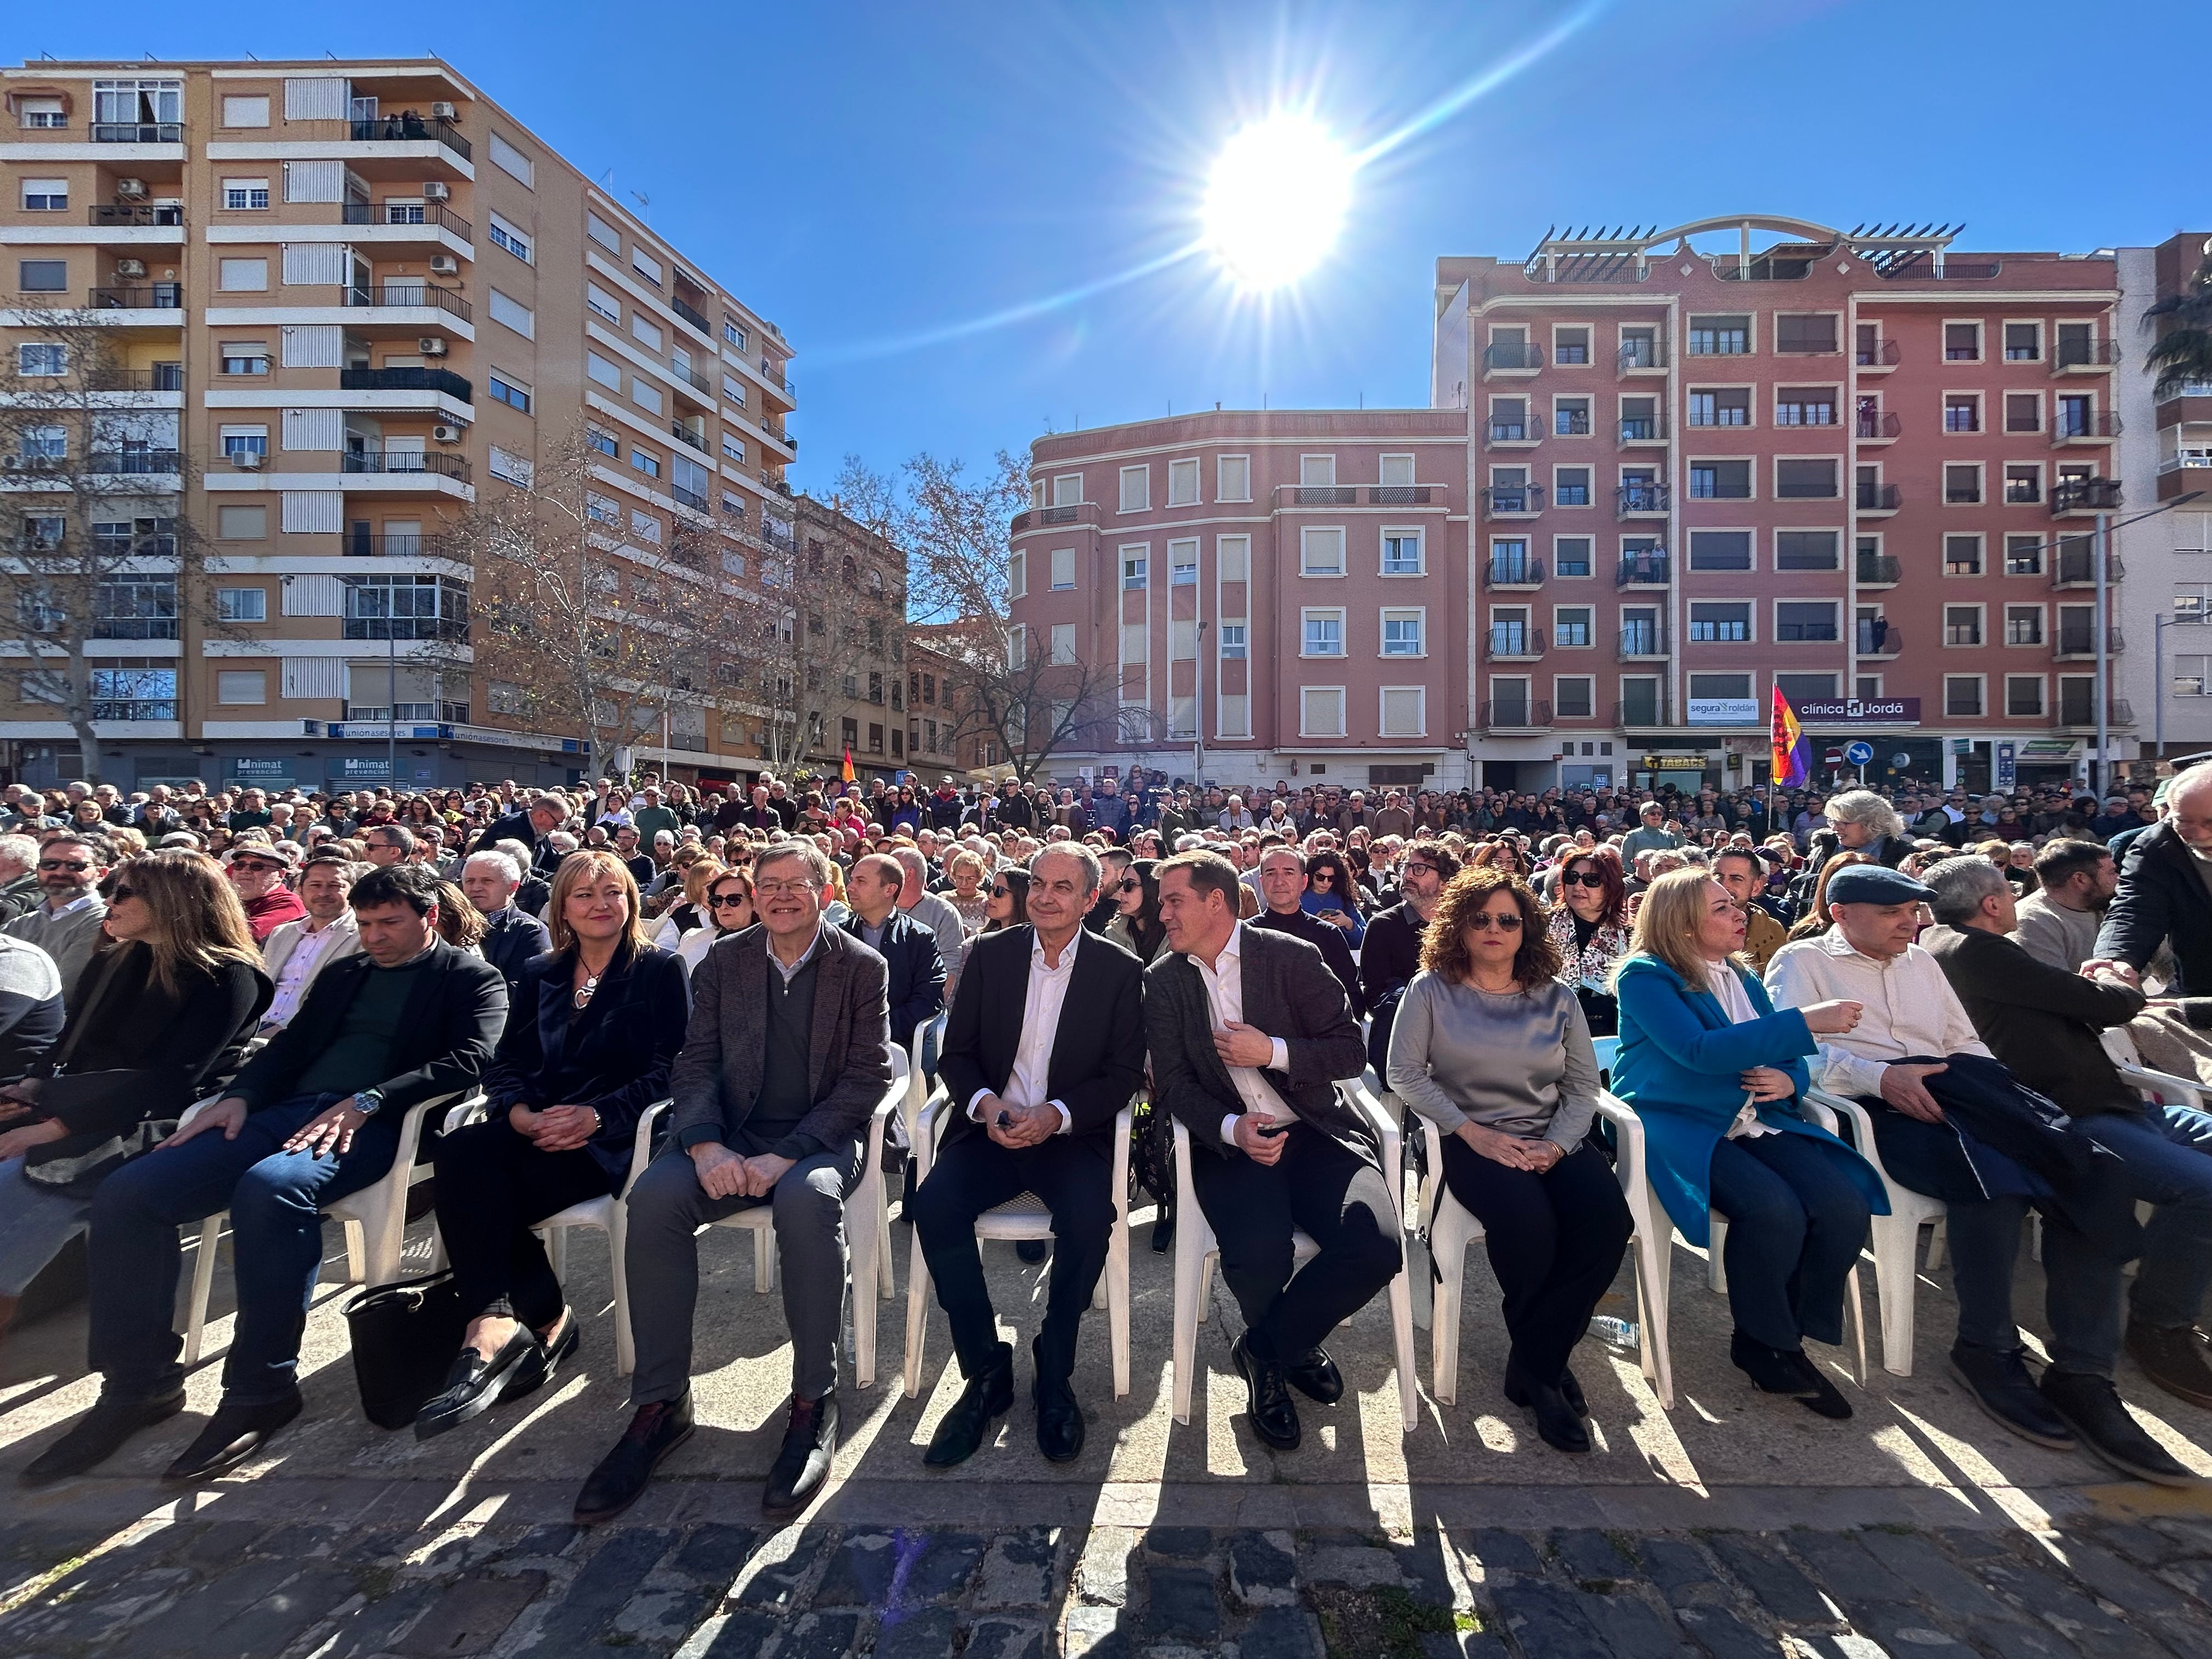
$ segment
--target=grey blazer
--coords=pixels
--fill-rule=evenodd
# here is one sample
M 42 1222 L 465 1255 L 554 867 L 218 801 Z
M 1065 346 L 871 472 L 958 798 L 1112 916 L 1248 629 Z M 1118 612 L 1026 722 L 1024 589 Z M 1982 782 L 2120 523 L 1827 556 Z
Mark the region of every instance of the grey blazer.
M 1285 1042 L 1290 1070 L 1262 1072 L 1272 1088 L 1298 1117 L 1377 1169 L 1380 1152 L 1364 1120 L 1340 1100 L 1333 1083 L 1360 1076 L 1367 1063 L 1364 1046 L 1342 985 L 1316 948 L 1302 939 L 1246 926 L 1240 949 L 1243 1022 Z M 1204 982 L 1197 969 L 1181 953 L 1165 951 L 1146 969 L 1144 1005 L 1156 1100 L 1188 1127 L 1193 1146 L 1222 1157 L 1244 1155 L 1221 1139 L 1221 1119 L 1247 1109 L 1212 1041 L 1214 1021 Z
M 726 1139 L 742 1127 L 757 1103 L 762 1084 L 767 1023 L 768 934 L 757 924 L 718 940 L 690 976 L 692 1007 L 685 1042 L 672 1069 L 672 1131 L 678 1145 Z M 811 1107 L 795 1133 L 830 1149 L 860 1139 L 890 1079 L 886 963 L 878 953 L 824 920 L 819 937 L 810 1060 Z

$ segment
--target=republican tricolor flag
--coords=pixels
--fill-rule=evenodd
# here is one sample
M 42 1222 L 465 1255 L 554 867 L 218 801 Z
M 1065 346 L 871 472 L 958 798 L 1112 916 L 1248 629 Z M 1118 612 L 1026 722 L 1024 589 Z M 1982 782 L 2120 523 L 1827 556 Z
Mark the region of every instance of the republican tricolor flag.
M 1804 786 L 1810 775 L 1810 741 L 1804 734 L 1779 685 L 1774 688 L 1771 721 L 1771 780 L 1773 787 L 1788 788 Z

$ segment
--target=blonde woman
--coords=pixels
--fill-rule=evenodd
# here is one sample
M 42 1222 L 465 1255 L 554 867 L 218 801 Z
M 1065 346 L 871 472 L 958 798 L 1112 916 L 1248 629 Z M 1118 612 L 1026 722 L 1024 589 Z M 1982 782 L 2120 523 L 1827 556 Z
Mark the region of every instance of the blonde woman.
M 661 918 L 653 932 L 651 942 L 660 949 L 677 951 L 683 939 L 690 933 L 708 924 L 706 899 L 714 880 L 724 872 L 724 866 L 702 854 L 691 860 L 683 873 L 681 897 Z

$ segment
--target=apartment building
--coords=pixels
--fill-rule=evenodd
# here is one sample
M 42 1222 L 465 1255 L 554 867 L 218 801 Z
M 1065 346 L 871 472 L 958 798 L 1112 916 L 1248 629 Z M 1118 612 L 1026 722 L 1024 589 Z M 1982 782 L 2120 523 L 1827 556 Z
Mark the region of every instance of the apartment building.
M 470 613 L 484 600 L 462 531 L 491 492 L 520 488 L 586 442 L 609 591 L 671 576 L 656 549 L 686 528 L 722 547 L 717 600 L 753 597 L 793 559 L 790 348 L 778 330 L 446 63 L 425 60 L 30 63 L 0 71 L 0 340 L 16 376 L 76 373 L 49 348 L 57 315 L 107 331 L 122 377 L 97 425 L 52 441 L 124 449 L 112 498 L 67 534 L 137 528 L 129 580 L 102 583 L 93 643 L 100 773 L 127 787 L 158 780 L 321 786 L 397 779 L 414 785 L 489 775 L 557 782 L 595 765 L 584 735 L 528 717 L 528 658 L 486 659 Z M 763 765 L 761 699 L 719 684 L 711 692 L 664 691 L 633 740 L 638 762 L 680 776 L 727 776 Z M 46 708 L 0 703 L 0 738 L 15 775 L 40 781 L 83 769 L 75 731 Z M 161 537 L 162 522 L 190 526 L 191 555 Z M 0 483 L 28 501 L 20 466 Z
M 1467 417 L 1462 409 L 1342 411 L 1214 411 L 1042 437 L 1031 444 L 1031 507 L 1012 521 L 1012 649 L 1018 662 L 1040 652 L 1090 694 L 1097 714 L 1045 769 L 1060 779 L 1136 764 L 1235 783 L 1292 779 L 1455 788 L 1466 781 Z
M 996 737 L 976 715 L 969 672 L 961 654 L 970 632 L 953 623 L 910 625 L 907 633 L 908 762 L 919 781 L 930 784 L 947 775 L 959 781 L 1006 774 L 1008 759 Z
M 902 552 L 832 504 L 802 494 L 795 499 L 797 551 L 786 587 L 768 589 L 766 600 L 783 602 L 785 622 L 761 664 L 757 691 L 770 713 L 759 732 L 731 731 L 732 739 L 753 738 L 784 776 L 800 770 L 835 777 L 849 752 L 859 778 L 890 778 L 907 766 L 908 738 L 905 563 Z M 732 677 L 734 684 L 745 672 L 741 662 Z M 730 723 L 750 718 L 726 714 Z
M 1728 218 L 1661 230 L 1548 236 L 1525 260 L 1448 258 L 1437 261 L 1434 399 L 1469 410 L 1468 482 L 1476 591 L 1468 673 L 1485 781 L 1527 787 L 1594 779 L 1744 784 L 1764 775 L 1766 710 L 1778 687 L 1797 709 L 1819 751 L 1865 740 L 1870 780 L 1905 773 L 1978 787 L 2078 773 L 2094 739 L 2098 644 L 2092 536 L 2098 514 L 2120 504 L 2115 456 L 2118 270 L 2112 254 L 1956 252 L 1945 228 L 1836 230 L 1793 219 Z M 2130 710 L 2114 702 L 2115 734 L 2131 737 Z
M 2212 254 L 2212 235 L 2197 232 L 2176 235 L 2156 246 L 2119 249 L 2121 336 L 2127 347 L 2118 376 L 2121 471 L 2128 493 L 2130 517 L 2157 507 L 2167 509 L 2127 525 L 2116 539 L 2127 571 L 2118 623 L 2132 647 L 2124 658 L 2120 697 L 2130 704 L 2145 756 L 2176 757 L 2212 751 L 2212 381 L 2185 381 L 2159 394 L 2159 374 L 2145 356 L 2161 320 L 2148 314 L 2157 303 L 2182 293 Z

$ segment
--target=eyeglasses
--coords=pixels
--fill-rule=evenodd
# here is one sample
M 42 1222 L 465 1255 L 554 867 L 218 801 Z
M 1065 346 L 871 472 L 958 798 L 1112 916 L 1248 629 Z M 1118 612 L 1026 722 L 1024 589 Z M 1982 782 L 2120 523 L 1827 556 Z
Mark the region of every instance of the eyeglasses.
M 1118 884 L 1117 890 L 1124 893 L 1141 890 L 1141 881 L 1133 878 L 1125 879 Z
M 1479 931 L 1489 931 L 1494 928 L 1502 933 L 1515 933 L 1523 928 L 1523 919 L 1518 913 L 1494 914 L 1487 912 L 1478 912 L 1468 919 L 1468 926 Z
M 754 884 L 757 896 L 773 896 L 816 891 L 816 885 L 811 880 L 801 878 L 791 880 L 759 880 Z
M 1603 873 L 1594 872 L 1571 872 L 1563 873 L 1559 879 L 1562 885 L 1577 885 L 1594 889 L 1601 888 L 1606 884 Z
M 1424 872 L 1437 873 L 1437 866 L 1425 863 L 1408 860 L 1401 867 L 1405 873 Z
M 1322 871 L 1313 872 L 1310 878 L 1316 884 L 1332 884 L 1334 878 L 1334 872 Z

